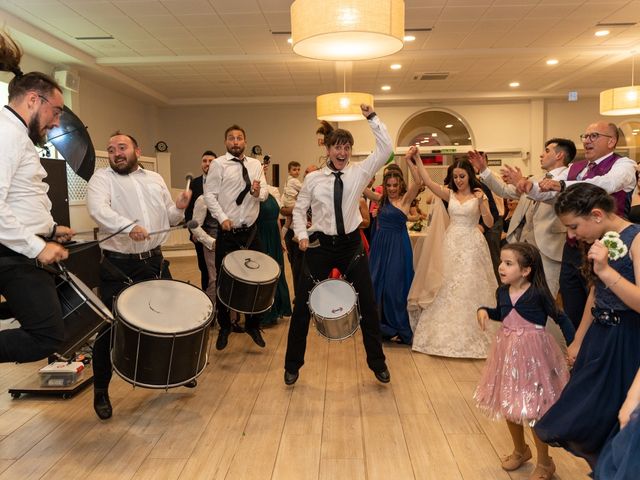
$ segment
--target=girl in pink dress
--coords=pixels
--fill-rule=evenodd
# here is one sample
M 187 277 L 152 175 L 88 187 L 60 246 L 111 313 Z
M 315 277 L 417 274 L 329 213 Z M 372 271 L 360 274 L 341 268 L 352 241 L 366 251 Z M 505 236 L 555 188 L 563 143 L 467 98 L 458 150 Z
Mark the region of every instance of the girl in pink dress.
M 546 282 L 539 251 L 534 246 L 524 243 L 511 243 L 502 248 L 500 259 L 499 273 L 502 284 L 496 291 L 497 308 L 482 307 L 478 309 L 477 316 L 480 327 L 484 330 L 490 318 L 501 321 L 502 325 L 492 346 L 474 397 L 480 410 L 494 419 L 505 418 L 514 444 L 514 451 L 502 460 L 502 468 L 508 471 L 515 470 L 532 457 L 531 451 L 524 441 L 524 424 L 531 426 L 543 415 L 556 400 L 569 379 L 569 374 L 565 359 L 553 337 L 545 329 L 547 317 L 552 317 L 559 325 L 568 344 L 573 340 L 575 331 L 567 316 L 557 309 Z M 532 431 L 537 451 L 537 465 L 529 479 L 551 479 L 556 467 L 548 453 L 548 447 Z

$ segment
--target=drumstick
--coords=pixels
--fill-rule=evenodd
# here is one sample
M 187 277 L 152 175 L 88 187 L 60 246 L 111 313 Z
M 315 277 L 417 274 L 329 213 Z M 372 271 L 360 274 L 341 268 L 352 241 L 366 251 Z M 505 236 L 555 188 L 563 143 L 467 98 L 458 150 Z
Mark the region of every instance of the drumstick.
M 183 224 L 177 225 L 169 228 L 156 231 L 153 232 L 149 232 L 148 235 L 154 235 L 164 233 L 175 230 L 184 228 L 193 229 L 198 227 L 199 223 L 195 220 L 191 220 Z

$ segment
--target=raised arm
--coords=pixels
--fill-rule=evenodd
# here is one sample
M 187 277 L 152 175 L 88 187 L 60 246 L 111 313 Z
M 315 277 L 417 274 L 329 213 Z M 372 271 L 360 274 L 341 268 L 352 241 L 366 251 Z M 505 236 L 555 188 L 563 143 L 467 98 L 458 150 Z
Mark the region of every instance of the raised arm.
M 409 186 L 406 193 L 403 197 L 402 204 L 408 210 L 415 199 L 423 185 L 423 183 L 418 172 L 416 164 L 412 162 L 405 155 L 405 159 L 410 174 L 413 180 Z M 418 217 L 419 220 L 419 214 Z
M 412 146 L 407 153 L 406 157 L 407 161 L 416 165 L 417 171 L 425 186 L 431 190 L 438 197 L 445 201 L 449 201 L 450 195 L 450 190 L 432 180 L 423 164 L 416 147 Z

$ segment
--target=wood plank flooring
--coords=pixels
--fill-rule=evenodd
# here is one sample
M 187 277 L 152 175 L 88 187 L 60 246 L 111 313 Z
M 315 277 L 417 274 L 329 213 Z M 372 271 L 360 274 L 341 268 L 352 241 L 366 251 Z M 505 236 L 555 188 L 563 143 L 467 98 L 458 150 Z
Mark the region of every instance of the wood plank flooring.
M 107 422 L 100 421 L 93 412 L 91 387 L 67 401 L 56 397 L 26 396 L 13 400 L 8 393 L 0 394 L 0 479 L 163 479 L 390 480 L 418 479 L 422 480 L 527 479 L 534 466 L 531 462 L 517 472 L 503 472 L 498 458 L 513 450 L 505 423 L 488 420 L 475 408 L 472 396 L 483 362 L 439 358 L 411 352 L 406 346 L 385 345 L 392 381 L 388 386 L 378 383 L 366 365 L 360 333 L 350 340 L 328 343 L 310 330 L 305 364 L 294 387 L 285 386 L 282 379 L 288 319 L 264 332 L 267 348 L 259 349 L 246 334 L 232 334 L 225 351 L 210 350 L 209 364 L 195 389 L 177 388 L 166 392 L 132 387 L 115 375 L 110 392 L 115 416 Z M 587 479 L 587 464 L 559 449 L 552 449 L 559 480 Z M 0 364 L 0 392 L 4 392 L 38 370 L 45 362 L 24 365 Z M 170 267 L 175 278 L 199 282 L 195 258 L 172 258 Z

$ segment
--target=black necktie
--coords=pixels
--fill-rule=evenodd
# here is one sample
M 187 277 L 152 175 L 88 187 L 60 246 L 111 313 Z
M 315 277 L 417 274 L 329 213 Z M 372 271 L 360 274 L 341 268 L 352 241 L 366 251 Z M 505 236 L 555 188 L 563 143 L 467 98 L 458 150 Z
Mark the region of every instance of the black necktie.
M 251 183 L 248 172 L 244 163 L 242 160 L 234 157 L 232 160 L 241 164 L 242 170 L 242 175 L 245 182 L 245 188 L 241 191 L 236 199 L 236 204 L 241 205 L 244 199 L 251 189 Z
M 335 175 L 334 188 L 334 206 L 336 219 L 337 231 L 338 235 L 344 235 L 345 233 L 344 222 L 342 208 L 343 187 L 343 183 L 341 179 L 342 172 L 332 172 L 333 175 Z

